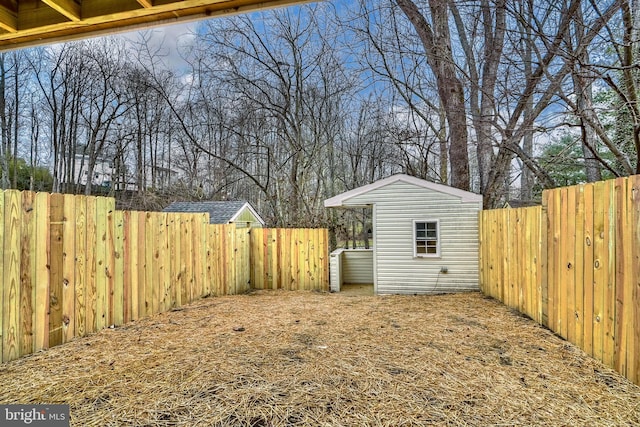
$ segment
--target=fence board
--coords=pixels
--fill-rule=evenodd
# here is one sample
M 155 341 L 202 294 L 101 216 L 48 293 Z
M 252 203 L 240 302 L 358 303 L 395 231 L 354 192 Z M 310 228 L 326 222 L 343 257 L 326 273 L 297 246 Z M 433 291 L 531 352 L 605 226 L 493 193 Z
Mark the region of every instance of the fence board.
M 124 237 L 124 215 L 123 211 L 113 211 L 113 243 L 114 247 L 113 256 L 114 261 L 112 278 L 113 286 L 113 317 L 112 322 L 116 325 L 122 325 L 125 321 L 126 304 L 125 301 L 125 283 L 124 260 L 124 250 L 125 246 Z
M 63 258 L 62 264 L 63 268 L 62 309 L 62 338 L 63 342 L 67 342 L 71 340 L 76 336 L 75 325 L 75 309 L 76 299 L 75 288 L 76 284 L 75 279 L 75 265 L 76 251 L 75 247 L 76 239 L 75 235 L 77 226 L 76 221 L 76 197 L 68 194 L 63 196 L 64 205 L 63 210 Z
M 63 231 L 64 209 L 64 196 L 61 194 L 52 194 L 50 198 L 50 246 L 49 254 L 50 276 L 49 293 L 50 297 L 49 304 L 49 345 L 54 346 L 62 343 L 62 298 L 64 273 L 63 272 Z
M 219 274 L 217 250 L 215 246 L 216 236 L 216 227 L 214 223 L 206 228 L 207 240 L 206 244 L 207 262 L 207 277 L 210 284 L 212 296 L 216 296 L 220 295 L 219 290 Z
M 282 242 L 291 242 L 290 250 L 281 251 L 279 258 L 280 263 L 278 268 L 286 273 L 282 276 L 282 287 L 287 290 L 294 288 L 304 289 L 304 279 L 302 273 L 304 270 L 304 254 L 303 237 L 301 234 L 302 230 L 298 233 L 293 234 L 290 229 L 283 229 L 280 233 L 279 240 Z M 290 264 L 291 268 L 287 268 L 287 264 Z
M 35 292 L 36 292 L 35 303 L 34 351 L 38 351 L 49 347 L 49 285 L 50 281 L 49 268 L 50 225 L 49 216 L 49 194 L 45 193 L 38 193 L 35 197 L 35 205 L 36 223 L 35 227 L 36 241 L 36 261 Z
M 604 217 L 604 221 L 606 229 L 605 240 L 605 248 L 607 252 L 607 261 L 605 281 L 605 289 L 603 318 L 604 322 L 603 349 L 603 362 L 609 366 L 613 366 L 614 362 L 614 349 L 615 345 L 614 341 L 615 315 L 615 265 L 616 261 L 615 246 L 615 199 L 614 180 L 605 181 L 605 193 L 603 194 L 606 208 Z
M 107 236 L 108 233 L 107 228 L 108 225 L 107 214 L 108 216 L 106 198 L 100 196 L 96 198 L 96 255 L 96 273 L 95 277 L 96 285 L 96 330 L 100 330 L 108 326 L 108 284 L 106 271 L 108 267 L 106 258 L 107 254 L 108 241 Z
M 529 312 L 526 306 L 527 300 L 527 286 L 529 278 L 527 274 L 528 267 L 524 265 L 530 265 L 531 261 L 529 257 L 530 253 L 530 249 L 528 246 L 522 245 L 517 245 L 517 250 L 514 254 L 517 260 L 517 265 L 510 268 L 514 269 L 516 266 L 516 270 L 513 274 L 515 278 L 515 283 L 517 291 L 515 303 L 519 311 L 524 312 Z M 520 211 L 516 209 L 515 211 L 516 225 L 518 231 L 517 236 L 524 242 L 526 242 L 527 226 L 525 223 L 526 215 L 526 211 Z M 515 235 L 511 234 L 510 239 L 511 240 L 515 239 Z
M 0 313 L 0 361 L 4 361 L 4 341 L 6 336 L 4 327 L 5 327 L 4 319 L 6 307 L 8 307 L 8 302 L 5 303 L 5 287 L 4 273 L 5 269 L 4 254 L 0 258 L 0 305 L 3 309 Z M 4 249 L 5 227 L 4 228 L 5 214 L 4 204 L 5 202 L 5 192 L 0 191 L 0 226 L 0 248 Z
M 169 263 L 162 262 L 168 259 L 167 213 L 158 213 L 156 216 L 156 243 L 157 251 L 155 257 L 156 265 L 154 271 L 155 280 L 154 281 L 154 288 L 157 288 L 157 312 L 166 312 L 170 307 L 170 300 L 169 296 L 170 288 L 170 277 L 165 270 L 170 267 Z
M 265 289 L 264 284 L 264 259 L 261 255 L 264 248 L 264 228 L 256 228 L 254 229 L 250 229 L 250 238 L 253 243 L 250 249 L 251 250 L 250 257 L 253 261 L 250 273 L 250 282 L 255 289 Z
M 549 208 L 549 192 L 543 192 L 542 197 L 542 204 L 540 212 L 541 217 L 540 222 L 540 244 L 541 248 L 540 251 L 541 261 L 540 282 L 541 286 L 540 293 L 540 302 L 541 324 L 550 328 L 549 297 L 549 282 L 553 279 L 549 275 L 550 268 L 553 266 L 551 257 L 549 256 L 550 250 L 549 244 L 550 226 L 549 217 L 550 219 Z M 497 245 L 494 250 L 500 250 Z
M 3 360 L 7 361 L 16 359 L 21 356 L 20 333 L 20 261 L 21 251 L 20 247 L 21 227 L 21 214 L 22 208 L 21 192 L 11 191 L 6 196 L 4 202 L 4 234 L 3 257 L 4 261 L 3 280 L 3 305 L 4 309 L 3 318 Z
M 181 305 L 180 294 L 180 261 L 179 226 L 179 216 L 174 213 L 168 213 L 167 216 L 168 245 L 169 257 L 169 267 L 170 271 L 168 273 L 171 285 L 169 298 L 169 306 L 173 308 Z
M 97 318 L 98 313 L 97 306 L 97 261 L 96 248 L 98 243 L 96 223 L 97 225 L 97 197 L 90 196 L 85 199 L 86 205 L 86 275 L 85 290 L 86 294 L 85 301 L 86 308 L 85 315 L 85 329 L 87 333 L 96 332 L 98 323 Z
M 36 216 L 34 210 L 34 203 L 35 193 L 27 191 L 22 193 L 22 225 L 21 230 L 20 289 L 21 302 L 20 303 L 21 315 L 20 313 L 21 323 L 20 337 L 21 345 L 20 354 L 28 354 L 34 352 L 34 330 L 33 332 L 35 317 L 35 288 L 34 283 L 36 263 L 35 254 L 35 232 L 34 234 Z
M 250 288 L 250 279 L 251 275 L 250 260 L 250 246 L 249 233 L 246 228 L 239 228 L 234 230 L 236 235 L 235 238 L 235 246 L 236 262 L 234 268 L 236 272 L 236 278 L 238 290 L 238 293 L 247 292 Z
M 604 182 L 597 182 L 594 188 L 594 274 L 593 331 L 593 345 L 594 357 L 599 360 L 603 360 L 604 346 L 604 303 L 606 284 L 606 271 L 608 264 L 607 258 L 608 252 L 606 249 L 606 240 L 608 229 L 605 225 L 605 215 L 606 209 L 605 198 L 595 196 L 604 194 Z
M 318 251 L 316 260 L 320 273 L 315 282 L 315 287 L 318 288 L 318 284 L 320 284 L 319 290 L 329 291 L 329 267 L 328 256 L 329 252 L 328 231 L 327 229 L 318 229 L 319 239 Z
M 106 326 L 115 325 L 115 310 L 116 306 L 115 297 L 114 268 L 115 270 L 115 251 L 116 251 L 114 243 L 115 235 L 115 229 L 114 212 L 108 206 L 107 211 L 106 244 L 105 257 L 105 268 L 106 294 Z
M 4 323 L 5 309 L 8 305 L 8 301 L 5 305 L 5 298 L 4 291 L 6 287 L 4 279 L 5 264 L 4 259 L 4 254 L 0 258 L 0 305 L 3 309 L 0 313 L 0 361 L 4 361 L 4 346 L 5 334 Z M 5 192 L 0 191 L 0 226 L 0 248 L 4 249 L 5 226 L 4 228 L 5 212 L 4 206 L 5 200 Z
M 575 223 L 575 236 L 573 245 L 574 251 L 573 259 L 574 263 L 574 268 L 573 268 L 575 288 L 574 301 L 574 341 L 579 347 L 584 348 L 584 251 L 584 232 L 585 218 L 584 195 L 584 187 L 580 186 L 575 189 L 576 198 Z
M 204 267 L 204 263 L 203 256 L 205 252 L 203 245 L 204 231 L 204 226 L 209 223 L 208 214 L 197 214 L 192 216 L 191 221 L 191 241 L 192 249 L 191 253 L 193 270 L 193 296 L 191 300 L 201 298 L 207 294 L 205 290 Z
M 503 300 L 507 306 L 512 307 L 512 283 L 510 279 L 509 260 L 510 253 L 504 253 L 499 257 L 498 266 L 498 281 L 505 284 L 501 292 Z M 511 226 L 511 217 L 510 212 L 505 212 L 505 217 L 503 221 L 499 221 L 497 227 L 498 241 L 505 241 L 508 245 L 509 239 L 509 234 L 507 231 Z
M 132 243 L 138 262 L 137 261 L 138 267 L 137 287 L 138 293 L 138 314 L 139 318 L 147 316 L 146 276 L 147 266 L 146 267 L 148 250 L 140 250 L 140 244 L 144 244 L 146 249 L 146 213 L 142 212 L 135 212 L 135 219 L 131 219 L 137 223 L 137 242 Z
M 75 201 L 75 228 L 75 313 L 74 317 L 75 321 L 75 330 L 76 336 L 86 336 L 86 300 L 85 302 L 86 294 L 85 290 L 86 286 L 86 246 L 87 242 L 86 235 L 86 198 L 81 197 L 77 197 Z
M 502 269 L 502 261 L 499 252 L 496 252 L 492 261 L 493 265 L 493 275 L 494 295 L 501 299 L 505 298 L 504 294 L 505 290 L 503 286 Z M 502 224 L 498 220 L 497 211 L 493 218 L 491 232 L 492 236 L 491 245 L 492 248 L 498 247 L 501 237 L 501 230 Z
M 127 323 L 134 319 L 134 312 L 133 308 L 135 304 L 134 302 L 137 295 L 137 290 L 134 295 L 133 283 L 134 257 L 132 257 L 131 236 L 132 232 L 131 215 L 131 211 L 122 211 L 122 259 L 123 303 L 123 323 Z
M 629 177 L 630 181 L 628 187 L 631 192 L 631 199 L 632 203 L 631 214 L 631 228 L 630 233 L 633 237 L 632 247 L 633 247 L 631 279 L 632 283 L 632 300 L 631 305 L 634 310 L 630 336 L 632 337 L 633 344 L 630 343 L 629 350 L 632 357 L 629 361 L 629 367 L 632 374 L 627 377 L 636 384 L 640 384 L 640 176 Z
M 566 331 L 565 336 L 569 341 L 574 342 L 576 336 L 575 332 L 576 328 L 575 316 L 576 300 L 575 265 L 575 257 L 576 247 L 575 243 L 576 231 L 576 219 L 575 215 L 577 210 L 576 201 L 575 187 L 567 187 L 566 214 L 566 233 L 562 235 L 565 242 L 564 264 L 562 267 L 565 272 L 566 283 L 564 282 L 565 291 L 561 293 L 566 294 L 566 300 L 563 311 Z
M 594 224 L 594 184 L 586 184 L 583 191 L 584 203 L 584 231 L 583 254 L 583 281 L 584 285 L 583 310 L 583 340 L 585 352 L 594 357 L 593 339 L 594 325 Z
M 561 321 L 558 310 L 559 305 L 559 289 L 561 281 L 561 272 L 560 229 L 560 192 L 556 192 L 550 194 L 548 211 L 549 219 L 549 237 L 550 275 L 548 285 L 548 295 L 549 326 L 552 330 L 560 332 L 561 326 Z
M 155 256 L 157 249 L 155 246 L 155 217 L 153 213 L 147 212 L 145 215 L 145 224 L 144 226 L 146 231 L 145 236 L 145 247 L 149 248 L 143 252 L 146 254 L 145 263 L 145 277 L 144 282 L 145 304 L 145 316 L 150 316 L 156 313 L 155 302 L 157 298 L 157 290 L 153 287 L 154 282 Z
M 192 290 L 191 286 L 192 282 L 192 274 L 190 254 L 192 249 L 190 245 L 190 240 L 188 233 L 190 222 L 190 216 L 181 213 L 180 231 L 181 273 L 181 300 L 183 304 L 185 304 L 192 300 Z

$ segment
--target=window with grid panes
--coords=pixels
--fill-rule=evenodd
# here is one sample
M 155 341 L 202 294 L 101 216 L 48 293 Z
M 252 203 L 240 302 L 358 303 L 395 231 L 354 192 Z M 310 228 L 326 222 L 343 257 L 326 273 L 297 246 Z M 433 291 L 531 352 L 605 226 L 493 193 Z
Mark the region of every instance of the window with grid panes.
M 439 229 L 439 225 L 438 221 L 414 221 L 414 255 L 417 257 L 436 257 L 440 255 Z

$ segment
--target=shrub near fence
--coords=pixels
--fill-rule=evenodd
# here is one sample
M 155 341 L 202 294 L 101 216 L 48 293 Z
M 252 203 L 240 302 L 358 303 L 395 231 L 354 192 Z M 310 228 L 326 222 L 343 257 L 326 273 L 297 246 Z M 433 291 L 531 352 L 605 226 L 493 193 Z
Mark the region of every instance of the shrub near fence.
M 640 175 L 624 178 L 544 191 L 542 208 L 506 209 L 480 212 L 481 242 L 480 248 L 481 286 L 483 292 L 528 315 L 634 382 L 640 385 Z
M 251 289 L 328 289 L 327 230 L 236 229 L 235 225 L 210 225 L 208 214 L 117 211 L 113 198 L 10 191 L 0 192 L 0 362 L 8 361 L 39 350 L 48 348 L 112 325 L 118 325 L 189 303 L 204 296 L 238 294 Z

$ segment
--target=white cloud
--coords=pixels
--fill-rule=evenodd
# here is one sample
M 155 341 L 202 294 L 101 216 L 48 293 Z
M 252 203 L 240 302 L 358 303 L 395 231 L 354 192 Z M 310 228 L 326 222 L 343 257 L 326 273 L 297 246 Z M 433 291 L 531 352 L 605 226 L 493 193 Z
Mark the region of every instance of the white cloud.
M 134 44 L 138 43 L 147 38 L 151 52 L 157 51 L 162 57 L 164 63 L 167 68 L 179 73 L 185 70 L 188 65 L 182 57 L 182 53 L 188 50 L 195 43 L 196 35 L 197 22 L 190 22 L 156 27 L 145 30 L 137 30 L 121 34 L 125 41 Z

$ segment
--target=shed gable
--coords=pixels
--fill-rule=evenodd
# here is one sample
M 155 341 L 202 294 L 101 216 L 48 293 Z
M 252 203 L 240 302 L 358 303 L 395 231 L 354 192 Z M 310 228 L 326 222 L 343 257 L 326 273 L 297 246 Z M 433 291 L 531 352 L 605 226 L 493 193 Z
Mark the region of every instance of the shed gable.
M 469 192 L 444 185 L 431 182 L 403 174 L 398 174 L 343 193 L 324 201 L 325 207 L 349 207 L 364 206 L 374 204 L 378 197 L 394 197 L 389 193 L 393 194 L 393 188 L 397 187 L 403 194 L 415 191 L 419 193 L 436 193 L 449 200 L 453 200 L 457 199 L 461 202 L 482 202 L 482 196 Z

